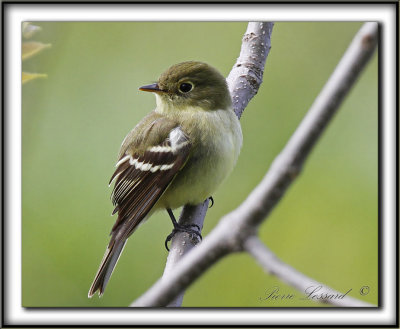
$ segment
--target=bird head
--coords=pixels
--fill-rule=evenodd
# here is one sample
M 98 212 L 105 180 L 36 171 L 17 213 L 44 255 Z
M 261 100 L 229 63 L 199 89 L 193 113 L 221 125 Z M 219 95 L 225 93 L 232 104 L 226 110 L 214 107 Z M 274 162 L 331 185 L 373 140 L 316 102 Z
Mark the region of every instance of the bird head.
M 194 61 L 180 63 L 172 66 L 163 73 L 161 75 L 156 83 L 138 88 L 143 91 L 154 92 L 160 104 L 165 107 L 170 108 L 172 107 L 178 110 L 193 107 L 200 108 L 207 111 L 222 109 L 227 109 L 231 107 L 231 99 L 225 79 L 216 69 L 205 63 Z

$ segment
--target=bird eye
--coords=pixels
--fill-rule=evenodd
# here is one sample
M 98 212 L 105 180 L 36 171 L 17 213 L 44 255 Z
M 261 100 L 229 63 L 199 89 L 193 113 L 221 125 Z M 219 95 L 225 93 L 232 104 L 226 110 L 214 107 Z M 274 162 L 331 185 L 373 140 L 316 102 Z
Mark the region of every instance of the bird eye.
M 184 93 L 186 93 L 192 90 L 193 86 L 192 84 L 188 83 L 181 83 L 179 87 L 179 90 Z

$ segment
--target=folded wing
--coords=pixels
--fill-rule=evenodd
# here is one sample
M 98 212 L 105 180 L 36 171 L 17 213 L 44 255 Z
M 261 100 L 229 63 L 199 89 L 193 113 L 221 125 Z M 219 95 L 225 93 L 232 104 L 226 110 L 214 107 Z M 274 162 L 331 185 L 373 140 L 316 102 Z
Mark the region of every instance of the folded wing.
M 125 244 L 126 240 L 133 232 L 138 225 L 146 216 L 163 193 L 176 175 L 186 162 L 190 154 L 191 144 L 187 136 L 179 126 L 172 129 L 164 140 L 159 144 L 150 146 L 143 152 L 136 152 L 128 147 L 117 163 L 116 170 L 111 178 L 110 183 L 115 180 L 115 184 L 112 195 L 112 200 L 115 207 L 113 214 L 118 213 L 118 217 L 111 231 L 111 239 L 97 273 L 88 294 L 90 298 L 98 289 L 100 297 L 102 295 Z
M 123 154 L 117 164 L 117 168 L 110 181 L 116 180 L 112 196 L 112 200 L 115 207 L 113 214 L 118 212 L 118 218 L 112 229 L 112 237 L 115 239 L 126 239 L 149 212 L 171 182 L 175 176 L 184 165 L 189 155 L 191 146 L 189 139 L 179 126 L 171 130 L 167 138 L 161 143 L 147 148 L 143 154 L 136 154 L 129 151 Z

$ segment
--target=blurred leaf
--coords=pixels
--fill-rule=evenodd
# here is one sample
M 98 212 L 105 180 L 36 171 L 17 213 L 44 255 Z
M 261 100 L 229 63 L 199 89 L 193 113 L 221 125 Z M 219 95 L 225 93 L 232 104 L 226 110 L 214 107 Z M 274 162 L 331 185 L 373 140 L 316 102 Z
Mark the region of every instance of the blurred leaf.
M 47 74 L 31 73 L 26 72 L 22 72 L 22 84 L 24 84 L 29 81 L 39 78 L 47 78 Z
M 34 25 L 33 25 L 29 22 L 23 22 L 22 25 L 22 36 L 27 39 L 32 37 L 35 33 L 41 30 L 41 27 Z
M 30 41 L 32 42 L 23 42 L 22 45 L 22 60 L 25 60 L 37 54 L 43 50 L 44 49 L 51 47 L 51 44 L 44 44 L 40 42 Z

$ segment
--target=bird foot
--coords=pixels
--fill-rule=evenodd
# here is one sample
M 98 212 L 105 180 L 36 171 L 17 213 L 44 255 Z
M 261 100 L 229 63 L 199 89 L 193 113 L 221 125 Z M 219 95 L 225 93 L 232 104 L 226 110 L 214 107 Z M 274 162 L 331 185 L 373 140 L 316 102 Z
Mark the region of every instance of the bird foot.
M 182 225 L 177 222 L 173 213 L 171 209 L 169 208 L 166 209 L 169 215 L 174 227 L 171 233 L 167 237 L 165 241 L 165 246 L 168 252 L 169 251 L 170 251 L 168 247 L 168 243 L 173 237 L 177 232 L 186 232 L 192 235 L 196 235 L 200 240 L 201 241 L 202 240 L 201 231 L 200 227 L 196 224 L 194 224 Z M 198 230 L 194 230 L 189 227 L 196 227 L 197 229 Z
M 200 232 L 200 228 L 198 225 L 194 224 L 184 225 L 176 224 L 175 226 L 174 224 L 174 229 L 172 231 L 167 237 L 165 241 L 165 246 L 168 252 L 169 251 L 171 250 L 168 247 L 168 242 L 171 241 L 171 240 L 177 232 L 185 232 L 198 237 L 200 241 L 202 240 L 202 236 Z M 195 227 L 198 229 L 196 230 L 192 229 L 189 227 Z

